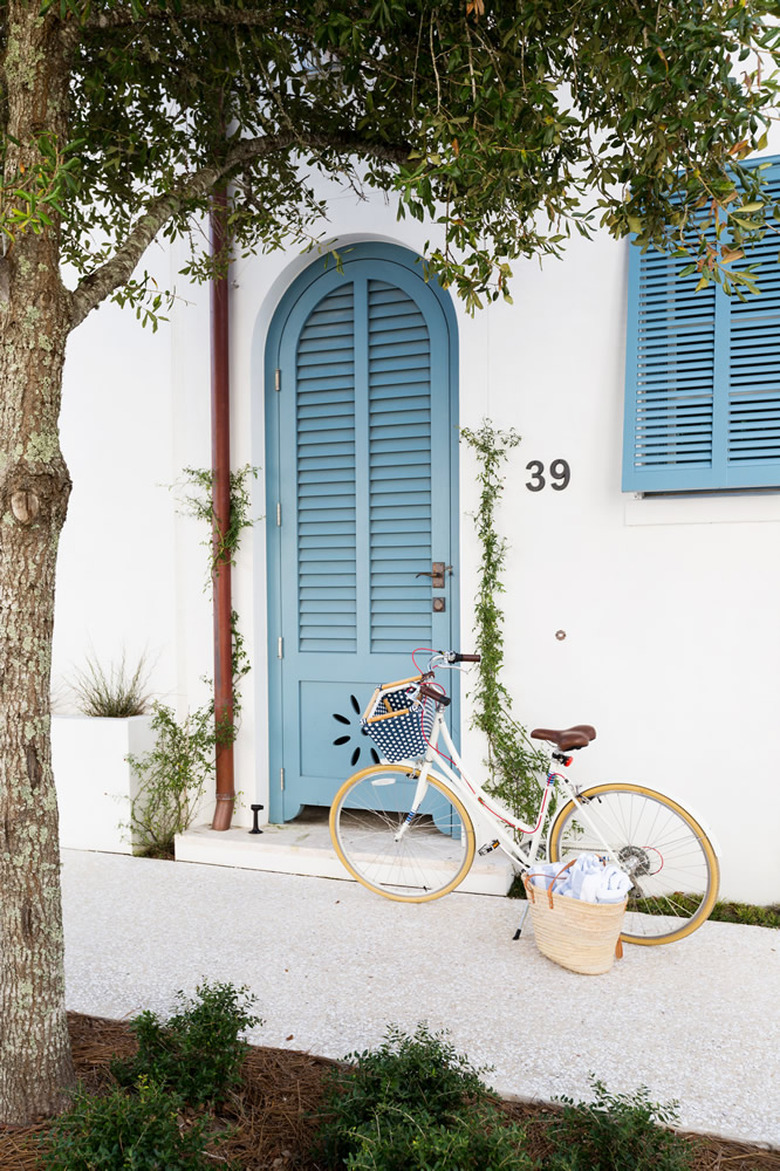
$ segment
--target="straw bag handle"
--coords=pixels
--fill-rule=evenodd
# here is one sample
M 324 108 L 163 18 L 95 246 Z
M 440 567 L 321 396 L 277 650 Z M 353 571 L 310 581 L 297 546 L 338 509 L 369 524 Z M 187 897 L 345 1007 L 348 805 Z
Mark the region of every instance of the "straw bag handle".
M 562 867 L 558 874 L 551 877 L 540 873 L 529 873 L 524 876 L 524 884 L 531 901 L 535 902 L 534 886 L 529 880 L 535 877 L 540 877 L 549 878 L 547 889 L 548 900 L 550 908 L 554 909 L 552 888 L 555 882 L 569 869 L 576 864 L 577 859 L 574 858 Z

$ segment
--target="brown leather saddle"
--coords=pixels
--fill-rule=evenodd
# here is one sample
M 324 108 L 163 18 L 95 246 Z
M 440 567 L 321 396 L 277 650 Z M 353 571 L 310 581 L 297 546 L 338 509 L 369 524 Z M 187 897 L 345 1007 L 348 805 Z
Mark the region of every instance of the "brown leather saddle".
M 561 730 L 538 728 L 530 732 L 531 738 L 543 740 L 554 743 L 562 752 L 585 747 L 596 738 L 596 730 L 592 725 L 580 724 Z

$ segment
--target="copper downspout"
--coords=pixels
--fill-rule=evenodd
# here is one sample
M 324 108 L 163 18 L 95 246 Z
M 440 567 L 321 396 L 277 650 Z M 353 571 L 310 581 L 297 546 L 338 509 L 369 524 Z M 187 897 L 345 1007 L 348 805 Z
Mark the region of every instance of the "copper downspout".
M 218 534 L 227 530 L 230 514 L 230 419 L 228 275 L 212 277 L 210 287 L 211 319 L 211 401 L 214 549 L 218 549 Z M 216 805 L 212 826 L 214 830 L 229 830 L 235 799 L 233 740 L 220 743 L 219 728 L 233 723 L 231 597 L 231 567 L 229 554 L 216 564 L 212 575 L 214 627 L 214 704 L 217 733 L 216 760 Z M 214 195 L 210 215 L 211 245 L 212 256 L 218 256 L 226 244 L 227 194 L 223 191 Z

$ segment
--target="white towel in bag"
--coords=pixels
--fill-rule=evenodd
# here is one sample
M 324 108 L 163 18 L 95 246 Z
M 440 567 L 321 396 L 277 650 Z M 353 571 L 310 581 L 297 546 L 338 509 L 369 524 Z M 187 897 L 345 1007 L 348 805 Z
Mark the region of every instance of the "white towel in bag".
M 615 864 L 605 864 L 596 854 L 584 854 L 579 856 L 574 865 L 563 871 L 562 863 L 541 863 L 535 865 L 530 875 L 533 885 L 547 889 L 553 878 L 552 890 L 554 894 L 562 894 L 592 903 L 614 903 L 623 901 L 632 885 L 630 877 Z

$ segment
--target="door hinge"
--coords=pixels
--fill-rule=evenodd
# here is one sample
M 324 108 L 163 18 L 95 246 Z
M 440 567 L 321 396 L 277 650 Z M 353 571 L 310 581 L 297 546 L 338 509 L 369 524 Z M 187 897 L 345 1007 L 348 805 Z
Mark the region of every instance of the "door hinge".
M 274 388 L 277 393 L 281 390 L 281 369 L 276 367 L 274 375 Z
M 285 771 L 283 767 L 280 770 L 280 788 L 283 792 L 285 788 Z
M 283 656 L 283 638 L 281 635 L 278 639 L 277 653 L 277 657 L 282 660 Z
M 281 502 L 277 502 L 276 509 L 276 521 L 277 527 L 281 527 L 282 521 L 282 511 Z

